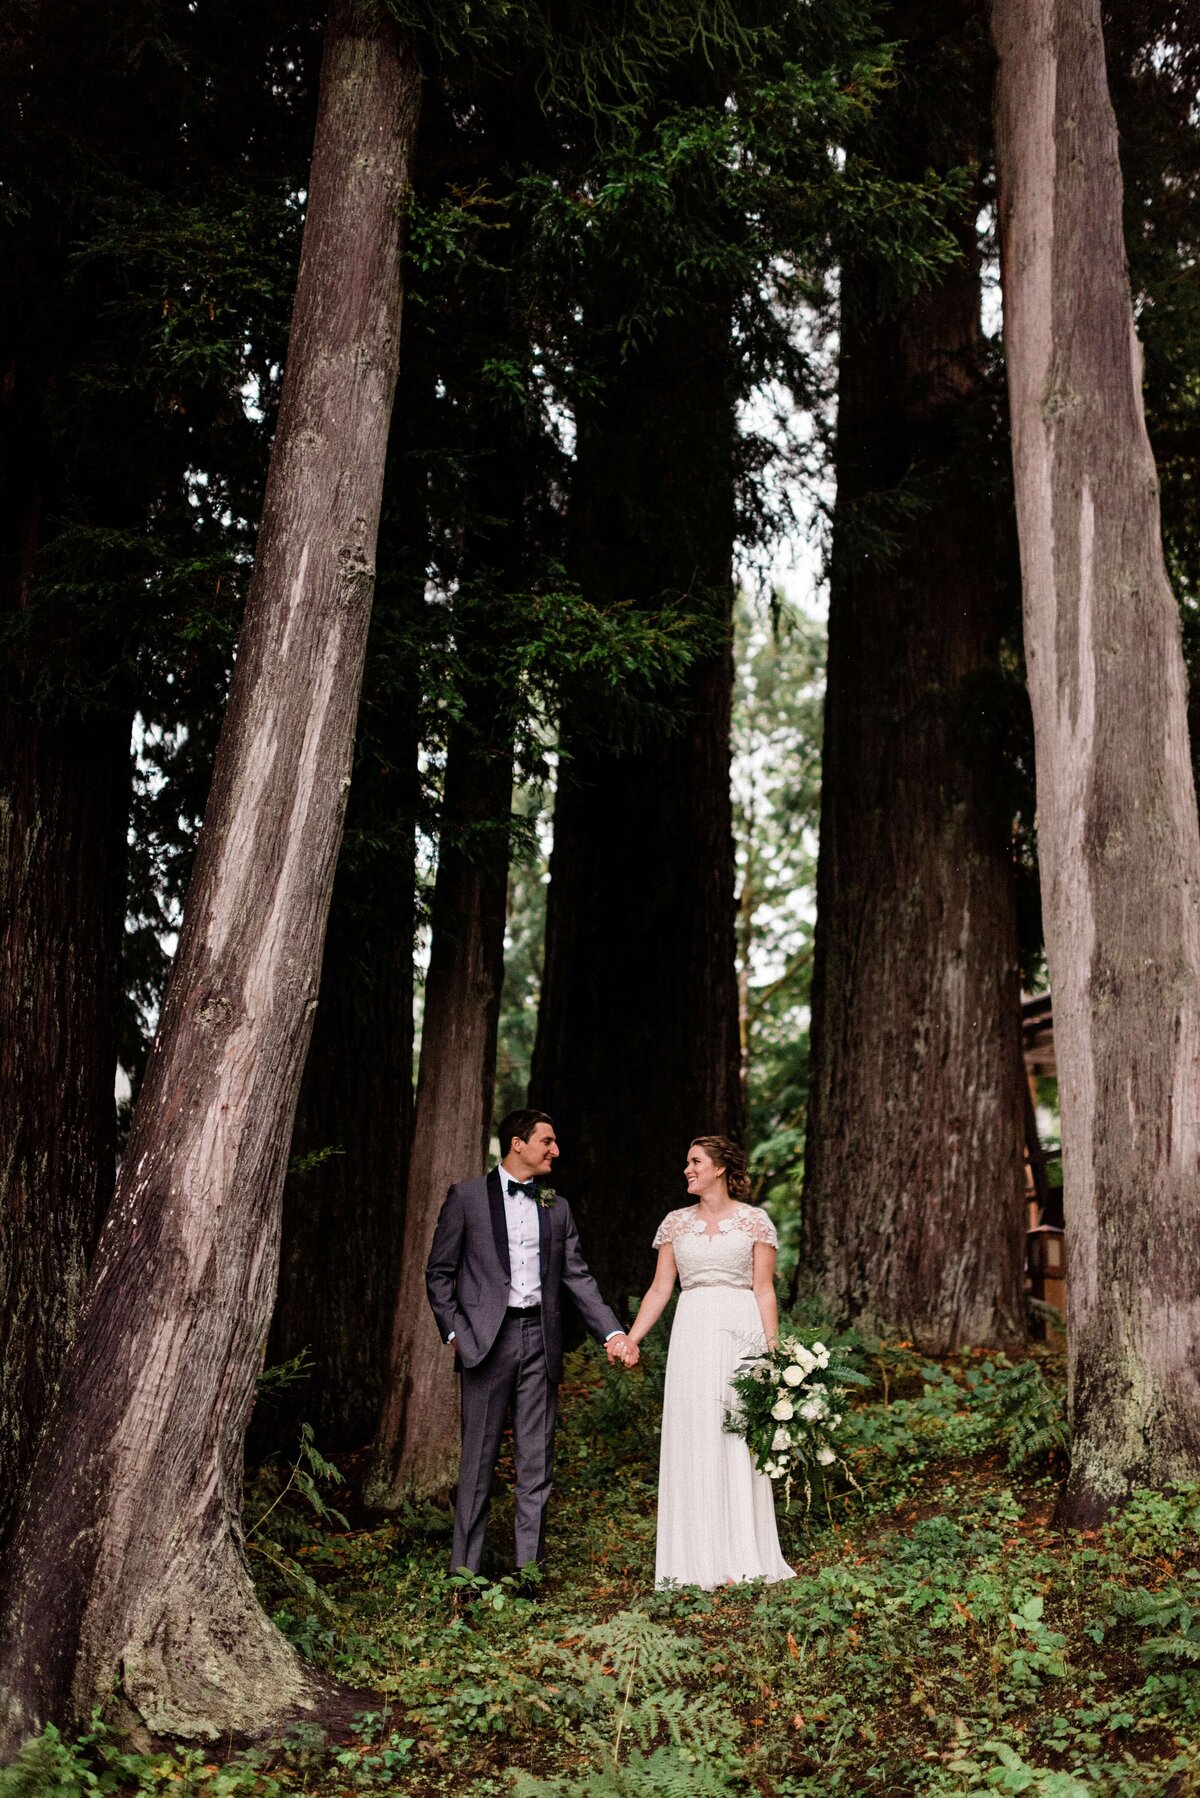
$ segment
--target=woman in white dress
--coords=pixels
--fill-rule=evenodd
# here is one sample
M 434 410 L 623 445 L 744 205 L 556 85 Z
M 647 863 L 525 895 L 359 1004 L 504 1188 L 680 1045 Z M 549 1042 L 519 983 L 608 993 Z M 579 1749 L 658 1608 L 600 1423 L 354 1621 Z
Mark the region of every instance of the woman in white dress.
M 777 1243 L 774 1227 L 762 1209 L 741 1200 L 749 1188 L 742 1151 L 724 1137 L 705 1136 L 691 1143 L 685 1172 L 693 1204 L 668 1214 L 655 1235 L 658 1267 L 628 1335 L 632 1353 L 660 1317 L 679 1278 L 682 1289 L 671 1332 L 666 1374 L 661 1449 L 655 1586 L 670 1583 L 708 1588 L 755 1579 L 778 1581 L 794 1576 L 779 1549 L 771 1480 L 755 1469 L 746 1441 L 723 1428 L 733 1395 L 728 1381 L 741 1360 L 776 1340 L 777 1310 L 773 1280 Z

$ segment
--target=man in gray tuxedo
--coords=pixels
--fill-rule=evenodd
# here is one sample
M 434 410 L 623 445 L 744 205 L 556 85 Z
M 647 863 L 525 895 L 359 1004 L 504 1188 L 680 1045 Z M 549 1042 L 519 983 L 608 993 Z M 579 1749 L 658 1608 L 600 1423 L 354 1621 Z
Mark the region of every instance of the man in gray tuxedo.
M 544 1112 L 528 1108 L 508 1115 L 500 1124 L 501 1163 L 486 1176 L 453 1184 L 440 1214 L 426 1268 L 426 1291 L 444 1343 L 453 1345 L 460 1374 L 462 1439 L 451 1566 L 479 1572 L 492 1481 L 506 1417 L 512 1413 L 516 1475 L 516 1560 L 518 1569 L 544 1561 L 545 1517 L 551 1482 L 558 1385 L 563 1373 L 562 1307 L 564 1287 L 593 1337 L 606 1346 L 609 1358 L 632 1366 L 638 1357 L 586 1267 L 570 1208 L 546 1181 L 559 1152 L 552 1121 Z

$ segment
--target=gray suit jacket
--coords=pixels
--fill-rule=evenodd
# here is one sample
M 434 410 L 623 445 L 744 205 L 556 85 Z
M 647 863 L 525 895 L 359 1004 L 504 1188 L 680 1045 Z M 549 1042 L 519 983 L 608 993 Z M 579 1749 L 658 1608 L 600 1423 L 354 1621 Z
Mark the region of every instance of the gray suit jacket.
M 510 1282 L 508 1239 L 500 1177 L 495 1168 L 487 1177 L 458 1182 L 450 1188 L 439 1217 L 426 1269 L 426 1292 L 444 1342 L 453 1331 L 463 1367 L 476 1367 L 492 1349 L 506 1312 Z M 604 1300 L 582 1257 L 577 1230 L 568 1203 L 558 1195 L 551 1206 L 538 1205 L 542 1331 L 549 1377 L 557 1384 L 563 1373 L 562 1302 L 565 1288 L 590 1333 L 599 1341 L 623 1328 Z

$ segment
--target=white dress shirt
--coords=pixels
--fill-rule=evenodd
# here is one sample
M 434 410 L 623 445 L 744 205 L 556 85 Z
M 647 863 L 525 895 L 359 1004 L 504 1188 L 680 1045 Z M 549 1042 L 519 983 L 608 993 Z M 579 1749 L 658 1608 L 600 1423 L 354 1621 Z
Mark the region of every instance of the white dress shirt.
M 510 1263 L 510 1285 L 506 1302 L 509 1307 L 531 1308 L 541 1303 L 539 1218 L 537 1199 L 521 1193 L 509 1194 L 509 1182 L 518 1179 L 501 1165 L 498 1170 L 502 1186 Z

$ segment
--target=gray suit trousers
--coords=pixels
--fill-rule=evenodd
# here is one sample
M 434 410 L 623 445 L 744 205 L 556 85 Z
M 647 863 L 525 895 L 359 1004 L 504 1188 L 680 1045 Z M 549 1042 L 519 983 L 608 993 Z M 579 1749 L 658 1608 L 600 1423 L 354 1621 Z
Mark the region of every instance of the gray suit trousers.
M 558 1387 L 549 1379 L 539 1314 L 526 1320 L 507 1314 L 492 1349 L 477 1366 L 460 1370 L 462 1436 L 451 1566 L 479 1573 L 493 1477 L 504 1426 L 512 1411 L 516 1476 L 515 1548 L 517 1569 L 544 1559 L 546 1509 L 551 1487 Z

